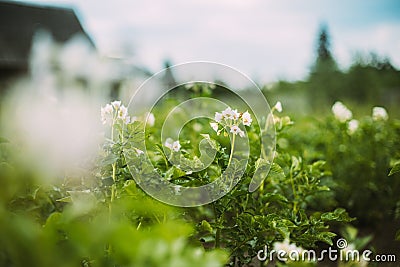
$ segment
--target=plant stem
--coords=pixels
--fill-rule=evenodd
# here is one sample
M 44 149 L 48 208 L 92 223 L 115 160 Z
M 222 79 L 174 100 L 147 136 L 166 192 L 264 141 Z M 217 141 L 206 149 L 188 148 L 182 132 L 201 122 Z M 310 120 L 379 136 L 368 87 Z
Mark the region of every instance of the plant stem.
M 116 185 L 115 186 L 116 178 L 116 162 L 112 164 L 112 175 L 113 183 L 111 187 L 111 194 L 110 201 L 108 206 L 109 212 L 109 223 L 111 223 L 112 211 L 112 202 L 113 202 L 115 197 L 115 193 Z M 113 144 L 114 140 L 114 123 L 112 123 L 111 128 L 111 141 Z M 108 244 L 107 253 L 109 255 L 111 255 L 112 249 L 112 248 L 111 244 Z
M 234 150 L 235 142 L 235 136 L 237 135 L 233 134 L 231 148 L 230 155 L 228 163 L 228 167 L 230 166 L 232 159 Z M 233 188 L 234 176 L 233 176 L 230 182 L 230 187 L 228 188 L 232 189 Z
M 216 230 L 215 243 L 215 248 L 219 248 L 220 246 L 220 229 L 219 226 Z
M 219 217 L 217 213 L 216 206 L 215 202 L 211 205 L 213 205 L 214 214 L 215 218 L 216 229 L 215 240 L 215 248 L 219 248 L 220 246 L 220 228 L 218 224 L 219 224 Z
M 268 123 L 270 116 L 273 116 L 271 110 L 271 114 L 267 115 L 269 116 L 265 119 L 265 122 L 264 129 L 260 129 L 260 133 L 261 141 L 263 140 L 263 135 L 267 133 L 267 129 Z M 264 144 L 265 143 L 261 142 L 261 152 L 264 159 L 267 159 L 267 156 L 265 151 Z M 272 119 L 273 121 L 273 118 Z
M 290 171 L 290 178 L 293 194 L 294 200 L 294 204 L 293 209 L 296 214 L 297 211 L 297 196 L 295 188 L 293 176 L 292 171 Z
M 231 147 L 230 158 L 229 156 L 228 166 L 230 165 L 232 158 L 234 150 L 235 140 L 235 136 L 237 135 L 233 134 L 232 142 Z
M 109 206 L 109 218 L 111 221 L 111 215 L 112 209 L 111 204 L 114 200 L 115 196 L 115 192 L 116 174 L 116 163 L 115 161 L 112 165 L 112 177 L 113 183 L 111 187 L 111 196 Z M 114 123 L 112 123 L 111 128 L 111 141 L 114 142 Z
M 139 230 L 141 226 L 142 222 L 142 221 L 141 219 L 136 229 L 137 230 Z

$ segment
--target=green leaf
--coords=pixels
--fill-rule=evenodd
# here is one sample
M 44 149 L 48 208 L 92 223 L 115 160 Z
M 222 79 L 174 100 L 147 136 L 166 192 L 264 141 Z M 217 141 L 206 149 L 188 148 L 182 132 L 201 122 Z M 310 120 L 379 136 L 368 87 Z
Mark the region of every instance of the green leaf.
M 58 225 L 60 222 L 62 218 L 62 214 L 59 212 L 55 212 L 49 215 L 51 216 L 48 217 L 44 226 L 46 228 L 50 227 L 54 227 Z
M 72 202 L 72 200 L 71 196 L 69 196 L 59 199 L 55 200 L 58 202 L 63 202 L 68 203 Z
M 114 154 L 111 153 L 105 157 L 101 162 L 101 166 L 103 166 L 110 165 L 114 163 L 118 160 L 118 156 Z
M 396 173 L 400 172 L 400 162 L 397 162 L 390 171 L 391 172 L 387 175 L 390 176 Z
M 319 160 L 313 163 L 312 164 L 312 168 L 315 169 L 320 169 L 324 168 L 324 167 L 326 164 L 326 162 L 322 160 Z
M 114 184 L 114 182 L 112 176 L 110 176 L 108 177 L 102 178 L 101 181 L 103 186 L 112 186 L 110 185 Z
M 398 230 L 395 235 L 395 240 L 400 241 L 400 230 Z
M 356 248 L 361 250 L 362 249 L 367 246 L 367 245 L 373 238 L 372 234 L 361 238 L 358 238 L 354 241 Z
M 320 216 L 321 220 L 325 221 L 330 221 L 345 222 L 349 222 L 354 220 L 354 218 L 349 217 L 347 212 L 342 208 L 337 208 L 336 210 L 332 212 L 328 212 L 324 213 Z
M 201 136 L 205 138 L 213 149 L 216 150 L 218 149 L 218 145 L 216 141 L 215 140 L 211 138 L 209 134 L 200 134 Z
M 215 241 L 215 237 L 211 235 L 207 236 L 205 236 L 200 239 L 202 242 L 208 243 L 213 242 Z
M 136 182 L 133 180 L 127 180 L 124 184 L 124 188 L 127 194 L 130 195 L 135 195 L 137 191 L 136 188 Z
M 346 239 L 352 241 L 350 240 L 355 240 L 357 237 L 358 233 L 358 229 L 352 226 L 346 226 L 342 232 L 343 235 Z
M 301 169 L 301 165 L 302 159 L 300 157 L 298 158 L 294 156 L 291 157 L 292 162 L 291 169 L 293 172 L 296 171 L 302 170 Z
M 280 194 L 274 193 L 266 193 L 264 196 L 265 200 L 269 202 L 282 202 L 287 203 L 288 201 L 288 199 L 284 196 Z
M 174 179 L 182 177 L 186 175 L 186 172 L 178 168 L 175 168 L 173 175 L 173 177 Z
M 89 200 L 95 199 L 93 193 L 91 191 L 87 190 L 83 190 L 79 191 L 80 190 L 76 190 L 74 191 L 67 191 L 70 195 L 72 199 L 72 201 L 77 201 L 86 200 L 84 201 L 91 199 Z
M 175 179 L 182 177 L 186 175 L 186 172 L 174 166 L 173 165 L 170 169 L 169 168 L 165 174 L 165 178 L 168 180 Z
M 29 195 L 34 199 L 36 199 L 38 195 L 39 191 L 39 190 L 42 188 L 38 187 L 32 191 Z
M 325 186 L 319 186 L 317 187 L 318 191 L 330 191 L 330 188 L 329 187 L 324 185 Z
M 281 169 L 279 170 L 280 166 L 271 166 L 271 162 L 263 158 L 259 158 L 255 163 L 255 171 L 253 177 L 253 178 L 249 187 L 249 191 L 252 192 L 257 189 L 259 185 L 261 185 L 265 178 L 270 176 L 271 174 L 273 175 L 279 173 Z
M 268 176 L 271 180 L 278 180 L 278 181 L 286 177 L 285 176 L 283 169 L 278 164 L 274 163 L 273 163 L 270 169 Z
M 200 159 L 196 156 L 193 157 L 193 159 L 189 159 L 185 157 L 182 155 L 181 154 L 179 160 L 180 166 L 184 169 L 190 169 L 195 170 L 203 167 L 204 165 Z
M 204 220 L 202 220 L 200 227 L 200 228 L 202 231 L 206 231 L 210 233 L 214 232 L 213 231 L 213 228 L 211 226 L 208 221 Z
M 318 240 L 322 241 L 330 245 L 331 246 L 333 245 L 332 238 L 336 236 L 336 234 L 331 232 L 321 232 L 323 233 L 318 233 L 317 236 Z
M 283 116 L 285 117 L 281 117 L 280 122 L 281 120 L 282 126 L 288 126 L 293 124 L 293 122 L 290 118 L 289 116 Z

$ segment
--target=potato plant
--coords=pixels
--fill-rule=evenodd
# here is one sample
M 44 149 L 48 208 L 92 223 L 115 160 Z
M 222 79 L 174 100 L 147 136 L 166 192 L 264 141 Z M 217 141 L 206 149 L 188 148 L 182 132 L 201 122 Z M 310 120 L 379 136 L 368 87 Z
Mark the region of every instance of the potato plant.
M 354 164 L 343 162 L 342 153 L 352 154 L 360 168 L 371 163 L 363 163 L 366 155 L 363 151 L 367 136 L 373 136 L 373 141 L 384 149 L 370 153 L 376 156 L 374 171 L 384 174 L 393 165 L 392 174 L 396 175 L 396 153 L 389 156 L 387 140 L 392 140 L 394 147 L 399 145 L 394 137 L 398 128 L 388 126 L 383 111 L 376 111 L 374 116 L 352 123 L 351 118 L 339 104 L 334 109 L 343 117 L 329 118 L 323 121 L 325 130 L 312 133 L 307 139 L 296 132 L 297 125 L 287 116 L 280 115 L 283 106 L 279 103 L 272 108 L 271 115 L 275 124 L 277 144 L 273 162 L 262 155 L 259 137 L 262 133 L 251 112 L 231 106 L 216 113 L 214 119 L 200 119 L 189 123 L 182 130 L 178 140 L 170 139 L 162 141 L 162 118 L 168 108 L 177 103 L 172 100 L 165 105 L 161 105 L 139 118 L 132 117 L 121 101 L 114 101 L 101 108 L 101 118 L 106 134 L 96 159 L 84 164 L 86 171 L 77 175 L 69 174 L 57 180 L 46 183 L 31 169 L 20 168 L 16 145 L 6 139 L 1 139 L 1 174 L 2 178 L 0 262 L 6 266 L 164 266 L 227 266 L 275 265 L 305 266 L 316 265 L 316 262 L 282 262 L 275 258 L 260 261 L 256 254 L 266 246 L 272 248 L 284 244 L 301 249 L 319 249 L 325 246 L 332 246 L 343 226 L 354 220 L 343 207 L 350 208 L 341 198 L 355 202 L 368 196 L 358 195 L 358 191 L 347 191 L 360 184 L 360 180 L 351 180 Z M 154 175 L 175 186 L 174 194 L 179 195 L 183 187 L 199 187 L 220 179 L 237 179 L 237 166 L 245 166 L 236 184 L 222 197 L 205 205 L 193 207 L 174 207 L 160 202 L 148 195 L 142 187 L 141 181 L 150 183 L 155 189 L 160 186 L 159 180 L 151 180 Z M 256 191 L 248 192 L 255 172 L 265 178 Z M 239 150 L 234 144 L 247 137 L 250 149 L 248 153 Z M 372 192 L 383 187 L 375 180 L 370 180 L 366 186 Z M 385 185 L 384 190 L 388 190 L 388 203 L 393 204 L 395 188 Z M 202 168 L 204 157 L 210 158 L 208 168 Z M 235 151 L 237 155 L 246 154 L 246 162 L 234 155 Z M 298 143 L 303 142 L 311 145 L 306 148 Z M 202 155 L 202 147 L 210 154 Z M 187 171 L 187 166 L 199 171 Z M 363 152 L 364 158 L 357 158 Z M 322 140 L 331 140 L 322 144 Z

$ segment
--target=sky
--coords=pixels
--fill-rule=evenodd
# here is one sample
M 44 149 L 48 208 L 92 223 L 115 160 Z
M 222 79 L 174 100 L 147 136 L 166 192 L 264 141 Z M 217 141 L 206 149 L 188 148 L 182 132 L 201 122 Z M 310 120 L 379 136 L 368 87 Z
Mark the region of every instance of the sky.
M 297 80 L 306 77 L 314 60 L 317 41 L 317 34 L 321 24 L 327 25 L 331 40 L 331 50 L 339 65 L 344 69 L 348 68 L 356 53 L 365 53 L 374 52 L 383 57 L 389 57 L 396 67 L 400 67 L 400 0 L 394 0 L 273 0 L 194 0 L 188 1 L 180 0 L 156 1 L 122 0 L 109 1 L 83 0 L 31 0 L 26 2 L 30 2 L 74 8 L 86 30 L 95 42 L 101 54 L 108 56 L 122 56 L 130 59 L 134 64 L 145 67 L 154 72 L 161 70 L 166 59 L 175 64 L 198 60 L 218 62 L 236 68 L 259 82 L 266 83 L 280 79 Z

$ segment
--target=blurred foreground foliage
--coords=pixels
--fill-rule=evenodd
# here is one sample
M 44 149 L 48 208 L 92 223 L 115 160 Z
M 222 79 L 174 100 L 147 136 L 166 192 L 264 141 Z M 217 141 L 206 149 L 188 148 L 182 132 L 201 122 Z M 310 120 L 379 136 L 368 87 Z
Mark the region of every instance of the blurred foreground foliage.
M 83 179 L 72 180 L 68 177 L 58 182 L 46 183 L 35 173 L 18 165 L 17 148 L 3 139 L 1 147 L 0 175 L 1 179 L 0 210 L 0 266 L 189 266 L 193 264 L 197 266 L 219 266 L 226 261 L 226 253 L 219 251 L 205 252 L 201 246 L 196 246 L 190 239 L 194 230 L 192 225 L 182 219 L 178 210 L 154 200 L 138 190 L 134 184 L 127 183 L 119 189 L 119 196 L 112 205 L 111 210 L 105 197 L 96 196 L 95 188 L 83 190 L 93 177 L 88 176 Z

